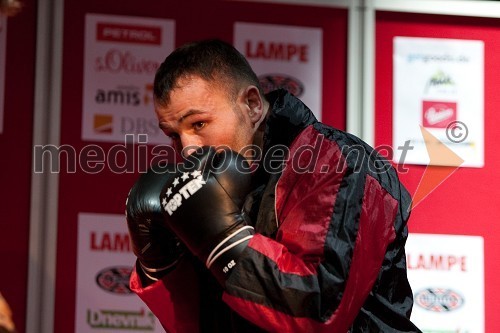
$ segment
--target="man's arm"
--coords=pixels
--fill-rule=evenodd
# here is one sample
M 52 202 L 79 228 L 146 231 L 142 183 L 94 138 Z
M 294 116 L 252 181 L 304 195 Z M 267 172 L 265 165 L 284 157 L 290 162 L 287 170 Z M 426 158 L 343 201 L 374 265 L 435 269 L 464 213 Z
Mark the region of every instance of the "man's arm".
M 148 285 L 144 286 L 138 274 L 137 268 L 133 271 L 130 282 L 130 287 L 142 300 L 155 315 L 159 320 L 166 332 L 171 333 L 199 332 L 199 285 L 196 272 L 188 255 L 179 261 L 177 267 L 159 280 Z

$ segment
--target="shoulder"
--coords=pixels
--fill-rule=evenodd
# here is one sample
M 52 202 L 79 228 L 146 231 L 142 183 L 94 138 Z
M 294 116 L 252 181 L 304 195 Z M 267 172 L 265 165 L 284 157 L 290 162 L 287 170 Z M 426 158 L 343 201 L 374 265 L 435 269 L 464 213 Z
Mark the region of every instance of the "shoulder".
M 309 126 L 298 135 L 291 147 L 291 152 L 296 151 L 306 144 L 308 144 L 315 148 L 319 155 L 327 155 L 330 160 L 330 164 L 335 166 L 335 170 L 341 170 L 345 168 L 344 176 L 357 177 L 365 178 L 369 176 L 375 179 L 381 186 L 385 190 L 396 199 L 400 199 L 406 202 L 410 200 L 408 192 L 400 182 L 397 172 L 391 162 L 374 148 L 358 137 L 354 135 L 319 122 Z M 386 150 L 391 147 L 382 147 Z

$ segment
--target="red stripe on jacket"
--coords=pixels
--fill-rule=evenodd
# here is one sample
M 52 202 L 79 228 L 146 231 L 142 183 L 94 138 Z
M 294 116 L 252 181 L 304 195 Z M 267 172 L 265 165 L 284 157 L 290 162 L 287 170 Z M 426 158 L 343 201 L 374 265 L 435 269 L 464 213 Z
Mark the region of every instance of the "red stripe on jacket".
M 330 225 L 335 202 L 341 182 L 346 170 L 345 161 L 337 144 L 317 132 L 312 126 L 308 126 L 291 145 L 289 158 L 282 176 L 279 180 L 276 189 L 276 210 L 279 227 L 276 239 L 279 243 L 285 244 L 288 250 L 310 263 L 316 265 L 323 260 L 325 239 Z M 291 270 L 285 265 L 281 265 L 280 270 L 305 276 L 310 273 L 306 271 L 300 272 Z
M 190 262 L 185 260 L 181 260 L 176 268 L 162 279 L 144 288 L 135 269 L 132 273 L 130 280 L 130 287 L 145 303 L 158 319 L 167 333 L 172 333 L 199 332 L 199 292 L 197 276 Z M 182 288 L 171 287 L 173 286 L 181 287 Z

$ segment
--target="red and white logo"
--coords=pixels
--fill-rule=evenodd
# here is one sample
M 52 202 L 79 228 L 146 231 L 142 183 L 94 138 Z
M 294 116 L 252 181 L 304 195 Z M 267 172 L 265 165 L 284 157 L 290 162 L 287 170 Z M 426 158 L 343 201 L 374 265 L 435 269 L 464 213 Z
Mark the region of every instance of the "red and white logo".
M 132 292 L 129 286 L 129 282 L 132 271 L 132 267 L 126 266 L 115 266 L 103 269 L 98 272 L 95 278 L 97 285 L 102 289 L 109 292 L 122 295 L 127 295 L 132 293 Z
M 122 24 L 106 23 L 97 23 L 96 39 L 99 41 L 116 42 L 138 44 L 161 45 L 162 28 L 157 26 L 146 26 Z
M 453 290 L 445 288 L 428 288 L 417 292 L 414 296 L 415 304 L 426 310 L 434 312 L 449 312 L 457 309 L 462 306 L 464 302 L 464 298 L 460 294 Z
M 265 93 L 267 93 L 281 88 L 285 89 L 296 97 L 300 97 L 304 91 L 304 85 L 297 79 L 289 75 L 285 74 L 264 74 L 259 76 L 259 82 L 261 86 Z
M 422 101 L 422 123 L 424 127 L 431 128 L 445 128 L 452 122 L 457 120 L 457 103 L 453 102 L 427 101 Z

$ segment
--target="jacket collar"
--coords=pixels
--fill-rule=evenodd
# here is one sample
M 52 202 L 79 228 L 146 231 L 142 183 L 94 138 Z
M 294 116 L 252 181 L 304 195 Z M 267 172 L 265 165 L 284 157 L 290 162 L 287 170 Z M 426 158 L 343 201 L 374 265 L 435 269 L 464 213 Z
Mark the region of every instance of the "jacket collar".
M 294 96 L 283 89 L 279 89 L 271 92 L 265 96 L 269 102 L 270 106 L 269 114 L 266 123 L 264 135 L 264 152 L 274 145 L 284 145 L 288 147 L 301 131 L 308 126 L 317 122 L 317 120 L 309 108 L 304 103 Z
M 266 95 L 267 100 L 269 101 L 270 107 L 266 121 L 265 126 L 263 150 L 263 159 L 257 171 L 254 175 L 254 181 L 255 189 L 247 198 L 245 206 L 245 210 L 250 217 L 254 224 L 256 231 L 266 236 L 274 238 L 278 227 L 275 209 L 275 187 L 281 175 L 284 160 L 276 160 L 267 154 L 272 147 L 279 149 L 278 145 L 283 145 L 288 148 L 301 131 L 308 126 L 317 122 L 312 112 L 298 99 L 281 88 Z

